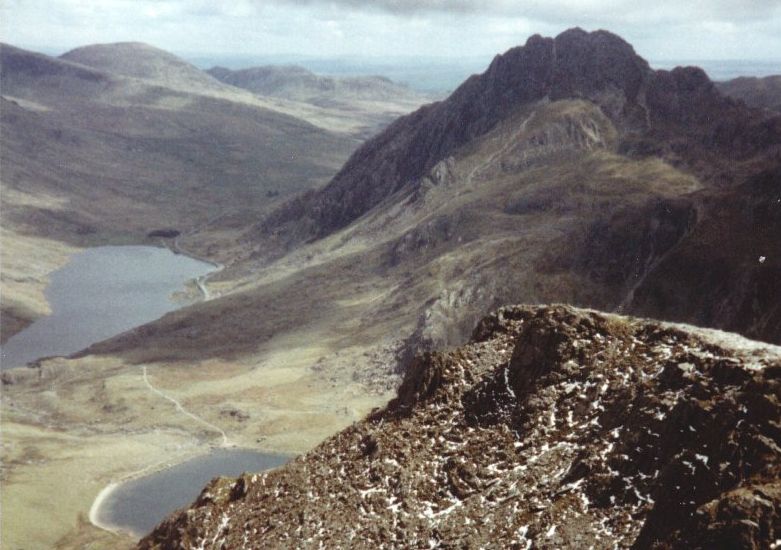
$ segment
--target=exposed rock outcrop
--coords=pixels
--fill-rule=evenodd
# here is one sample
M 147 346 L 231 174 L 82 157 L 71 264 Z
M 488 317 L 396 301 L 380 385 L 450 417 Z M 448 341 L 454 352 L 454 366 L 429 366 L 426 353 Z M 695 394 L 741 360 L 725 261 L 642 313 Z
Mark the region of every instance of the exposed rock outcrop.
M 631 305 L 633 313 L 657 318 L 662 317 L 739 332 L 753 338 L 781 343 L 781 294 L 779 286 L 781 279 L 781 164 L 776 168 L 753 176 L 740 186 L 722 191 L 708 198 L 702 209 L 708 214 L 697 225 L 689 224 L 687 237 L 656 256 L 656 263 L 634 292 Z M 610 229 L 620 235 L 628 226 L 617 224 Z M 669 209 L 666 216 L 671 219 L 675 209 Z
M 484 547 L 525 548 L 769 548 L 781 538 L 781 462 L 780 431 L 781 348 L 749 341 L 735 335 L 556 306 L 503 308 L 479 323 L 469 344 L 452 352 L 423 355 L 412 364 L 395 400 L 385 408 L 328 440 L 313 451 L 277 471 L 212 481 L 191 508 L 171 517 L 140 543 L 140 548 L 193 548 L 207 543 L 215 548 L 461 548 Z

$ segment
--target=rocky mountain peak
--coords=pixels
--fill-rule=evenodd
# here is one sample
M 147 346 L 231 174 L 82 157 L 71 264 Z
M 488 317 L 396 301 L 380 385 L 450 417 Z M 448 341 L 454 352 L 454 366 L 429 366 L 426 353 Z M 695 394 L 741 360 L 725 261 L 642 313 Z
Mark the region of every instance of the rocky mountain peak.
M 469 344 L 455 351 L 422 355 L 407 373 L 396 400 L 278 471 L 213 481 L 192 507 L 165 521 L 141 543 L 141 548 L 195 547 L 203 541 L 220 541 L 224 548 L 241 546 L 242 541 L 258 548 L 297 547 L 436 548 L 498 546 L 513 548 L 767 548 L 781 536 L 781 505 L 779 433 L 781 348 L 756 343 L 728 333 L 616 316 L 564 306 L 541 307 L 519 306 L 504 308 L 480 321 Z
M 532 108 L 536 103 L 573 99 L 594 103 L 619 131 L 619 152 L 632 156 L 656 155 L 684 165 L 705 178 L 730 180 L 730 165 L 721 164 L 728 154 L 732 159 L 749 157 L 781 137 L 781 124 L 751 113 L 731 100 L 720 95 L 703 70 L 691 67 L 654 72 L 626 41 L 607 31 L 588 32 L 575 28 L 549 39 L 535 34 L 524 44 L 496 57 L 484 73 L 470 77 L 445 101 L 428 105 L 400 119 L 358 149 L 331 182 L 321 190 L 284 206 L 262 222 L 259 231 L 274 235 L 285 234 L 289 244 L 322 237 L 350 223 L 392 195 L 406 192 L 413 193 L 423 177 L 436 165 L 488 133 L 523 109 Z
M 578 27 L 564 32 L 554 38 L 544 38 L 539 35 L 530 36 L 525 45 L 513 48 L 495 58 L 484 74 L 476 78 L 473 86 L 464 85 L 453 94 L 453 98 L 480 102 L 490 113 L 489 120 L 493 122 L 521 104 L 547 97 L 552 100 L 586 98 L 608 107 L 605 95 L 620 94 L 621 105 L 636 101 L 643 85 L 652 73 L 646 61 L 637 55 L 631 45 L 616 35 L 606 31 L 586 32 Z M 606 113 L 618 117 L 621 111 Z
M 572 28 L 553 38 L 544 38 L 539 35 L 531 36 L 524 46 L 514 48 L 495 58 L 483 77 L 482 99 L 486 101 L 513 106 L 545 97 L 553 101 L 561 99 L 587 99 L 597 103 L 616 123 L 636 125 L 645 119 L 640 112 L 643 107 L 642 93 L 653 73 L 646 61 L 638 56 L 631 45 L 618 36 L 607 31 L 587 32 L 579 28 Z

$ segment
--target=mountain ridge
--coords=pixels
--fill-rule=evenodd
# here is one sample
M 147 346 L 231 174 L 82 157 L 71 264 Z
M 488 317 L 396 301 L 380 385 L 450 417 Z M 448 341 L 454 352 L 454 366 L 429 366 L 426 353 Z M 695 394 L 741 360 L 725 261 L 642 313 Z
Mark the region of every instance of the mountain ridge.
M 217 66 L 205 71 L 222 82 L 246 89 L 258 94 L 297 98 L 312 102 L 334 101 L 348 97 L 367 100 L 379 100 L 406 95 L 415 95 L 408 87 L 395 83 L 383 76 L 337 77 L 318 75 L 303 67 L 295 65 L 268 65 L 235 70 Z
M 660 154 L 687 165 L 710 179 L 731 179 L 729 166 L 716 155 L 704 153 L 703 142 L 715 148 L 733 147 L 730 161 L 749 156 L 764 144 L 781 141 L 781 119 L 767 119 L 755 114 L 744 120 L 744 115 L 733 101 L 722 97 L 701 69 L 691 67 L 654 72 L 623 39 L 606 31 L 586 32 L 581 29 L 571 29 L 552 39 L 534 35 L 528 39 L 525 46 L 513 48 L 495 58 L 484 74 L 471 76 L 447 99 L 425 107 L 396 121 L 384 132 L 360 147 L 325 188 L 288 204 L 261 223 L 260 231 L 271 232 L 293 220 L 311 219 L 313 234 L 301 239 L 319 238 L 348 224 L 403 187 L 412 187 L 436 164 L 476 137 L 483 135 L 520 104 L 546 99 L 581 98 L 595 102 L 620 129 L 622 136 L 621 152 L 637 155 Z M 671 137 L 671 123 L 677 133 L 684 129 L 691 135 L 690 143 L 678 150 L 673 147 L 682 140 Z M 757 136 L 752 140 L 731 141 L 734 133 Z M 710 117 L 716 109 L 724 118 L 716 124 Z
M 490 303 L 494 308 L 505 301 L 566 299 L 576 304 L 638 313 L 738 330 L 756 338 L 779 342 L 772 320 L 777 318 L 780 297 L 766 283 L 781 272 L 777 259 L 778 239 L 762 229 L 777 226 L 778 212 L 770 207 L 761 216 L 729 214 L 737 234 L 730 242 L 750 243 L 754 232 L 763 235 L 762 246 L 736 246 L 724 268 L 715 269 L 697 250 L 696 242 L 723 256 L 719 238 L 705 229 L 712 212 L 734 210 L 749 195 L 754 202 L 775 200 L 781 162 L 781 116 L 745 107 L 741 102 L 722 96 L 704 72 L 694 66 L 654 72 L 625 41 L 609 32 L 572 29 L 553 39 L 531 36 L 526 45 L 497 56 L 483 74 L 472 76 L 447 99 L 402 117 L 358 149 L 327 186 L 295 197 L 262 219 L 243 239 L 260 265 L 270 264 L 299 248 L 306 249 L 344 233 L 343 241 L 374 219 L 401 217 L 398 208 L 425 209 L 429 188 L 469 186 L 478 180 L 493 186 L 497 178 L 526 172 L 535 165 L 524 159 L 534 149 L 549 156 L 549 172 L 556 173 L 556 149 L 592 141 L 632 163 L 659 159 L 677 171 L 697 179 L 699 185 L 678 187 L 676 203 L 649 197 L 647 206 L 639 204 L 590 213 L 581 208 L 582 233 L 570 233 L 536 264 L 553 277 L 571 278 L 573 270 L 582 278 L 579 289 L 560 294 L 515 291 Z M 607 119 L 610 130 L 594 116 L 587 123 L 568 116 L 551 123 L 551 130 L 528 131 L 523 128 L 540 113 L 566 100 L 585 102 Z M 504 123 L 508 129 L 481 162 L 484 166 L 497 165 L 489 176 L 480 166 L 456 176 L 452 165 L 462 163 L 476 145 L 491 138 Z M 537 198 L 514 211 L 520 215 L 556 210 L 554 197 Z M 583 294 L 584 289 L 591 287 L 623 288 L 624 298 Z M 730 304 L 720 312 L 706 306 L 707 296 L 717 289 Z M 688 270 L 680 286 L 650 273 Z M 714 271 L 707 290 L 696 270 Z M 430 231 L 422 228 L 415 232 L 426 235 L 420 246 L 432 244 Z M 699 294 L 700 300 L 675 301 L 676 295 Z M 763 175 L 770 183 L 756 187 L 751 183 Z M 657 234 L 660 223 L 672 232 L 667 236 Z M 594 265 L 585 254 L 586 250 L 603 265 Z M 638 235 L 637 226 L 646 227 L 644 235 Z M 456 215 L 446 222 L 454 228 Z

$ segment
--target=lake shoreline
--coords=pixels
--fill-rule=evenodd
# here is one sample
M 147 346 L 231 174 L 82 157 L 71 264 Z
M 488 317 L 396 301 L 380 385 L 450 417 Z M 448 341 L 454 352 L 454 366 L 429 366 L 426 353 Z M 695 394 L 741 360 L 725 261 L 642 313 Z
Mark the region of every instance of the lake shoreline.
M 23 368 L 45 359 L 56 357 L 72 358 L 93 345 L 154 321 L 171 312 L 187 306 L 176 301 L 175 295 L 194 283 L 205 302 L 212 298 L 206 284 L 211 277 L 223 269 L 223 265 L 183 252 L 178 253 L 170 248 L 157 244 L 101 246 L 79 250 L 69 255 L 67 262 L 49 275 L 44 295 L 51 313 L 37 319 L 30 325 L 12 336 L 1 346 L 4 371 Z M 84 319 L 85 328 L 78 331 L 64 330 L 59 326 L 72 325 L 72 319 Z M 117 268 L 123 262 L 129 266 L 125 273 Z M 111 310 L 122 310 L 122 315 L 112 314 Z M 171 258 L 160 256 L 163 249 Z M 94 285 L 93 290 L 82 279 Z
M 129 537 L 137 541 L 144 537 L 148 533 L 143 533 L 102 520 L 101 517 L 112 496 L 126 484 L 173 469 L 200 458 L 206 458 L 215 451 L 227 449 L 231 451 L 244 452 L 279 458 L 292 459 L 296 456 L 279 452 L 262 450 L 253 448 L 233 446 L 229 447 L 210 445 L 206 452 L 202 449 L 194 449 L 190 452 L 185 453 L 173 460 L 167 460 L 146 466 L 140 470 L 128 473 L 115 480 L 111 481 L 101 489 L 92 502 L 88 515 L 89 522 L 95 527 L 116 535 Z M 255 472 L 246 471 L 248 473 L 257 473 L 274 470 L 282 465 Z M 226 473 L 225 477 L 235 477 Z
M 100 515 L 103 507 L 111 495 L 124 484 L 137 479 L 160 472 L 202 455 L 207 454 L 213 450 L 212 446 L 204 453 L 202 449 L 196 450 L 186 453 L 174 462 L 168 460 L 148 465 L 142 469 L 125 474 L 115 481 L 111 481 L 98 493 L 93 501 L 88 514 L 88 519 L 92 525 L 102 530 L 121 536 L 129 536 L 139 541 L 144 535 L 107 523 L 100 521 Z

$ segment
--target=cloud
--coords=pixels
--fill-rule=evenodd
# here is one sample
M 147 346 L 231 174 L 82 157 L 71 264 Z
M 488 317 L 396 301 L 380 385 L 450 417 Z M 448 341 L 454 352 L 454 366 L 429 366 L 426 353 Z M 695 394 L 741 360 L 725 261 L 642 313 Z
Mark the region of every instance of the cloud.
M 494 54 L 523 43 L 533 32 L 551 37 L 574 25 L 590 30 L 602 28 L 615 32 L 633 44 L 640 55 L 652 59 L 781 59 L 781 3 L 777 0 L 656 0 L 648 3 L 629 0 L 178 0 L 0 0 L 0 33 L 3 39 L 16 45 L 53 53 L 82 45 L 101 42 L 143 41 L 179 54 L 202 53 L 265 55 L 293 54 L 318 57 L 359 56 L 449 57 L 453 59 L 476 58 L 489 60 Z
M 639 2 L 635 0 L 271 0 L 297 6 L 326 5 L 368 11 L 381 11 L 396 15 L 447 14 L 469 14 L 520 17 L 547 22 L 558 22 L 576 19 L 594 21 L 644 20 L 701 18 L 719 20 L 758 20 L 781 14 L 781 4 L 776 0 L 660 0 L 650 2 Z

